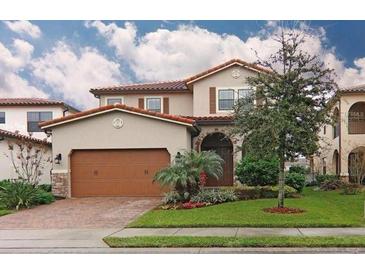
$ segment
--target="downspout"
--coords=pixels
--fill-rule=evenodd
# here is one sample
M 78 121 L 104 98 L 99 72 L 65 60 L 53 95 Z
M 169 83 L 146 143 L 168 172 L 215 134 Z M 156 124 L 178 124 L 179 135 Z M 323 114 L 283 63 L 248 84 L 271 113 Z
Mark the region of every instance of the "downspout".
M 70 111 L 69 110 L 69 109 L 67 106 L 63 111 L 63 117 L 67 116 L 66 115 L 66 112 Z

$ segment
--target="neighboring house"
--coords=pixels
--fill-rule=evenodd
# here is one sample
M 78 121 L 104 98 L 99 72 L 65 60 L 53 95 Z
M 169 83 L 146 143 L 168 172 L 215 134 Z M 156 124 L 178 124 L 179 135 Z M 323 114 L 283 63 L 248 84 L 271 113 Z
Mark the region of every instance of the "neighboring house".
M 315 173 L 324 174 L 333 174 L 340 175 L 344 180 L 348 180 L 353 174 L 355 166 L 354 160 L 354 155 L 359 152 L 365 154 L 365 85 L 362 85 L 340 90 L 339 97 L 335 103 L 332 111 L 336 122 L 332 125 L 327 125 L 323 127 L 320 133 L 321 141 L 321 150 L 319 155 L 313 158 L 312 165 Z
M 19 131 L 19 133 L 27 135 L 31 132 L 32 137 L 39 139 L 47 138 L 46 134 L 39 128 L 38 123 L 44 121 L 50 120 L 78 112 L 79 111 L 61 101 L 51 100 L 39 98 L 0 98 L 0 129 L 8 130 L 12 132 Z
M 223 177 L 218 180 L 209 178 L 207 186 L 228 186 L 233 184 L 235 163 L 240 159 L 242 154 L 239 147 L 243 142 L 230 134 L 233 122 L 232 115 L 235 102 L 253 92 L 252 88 L 247 84 L 247 77 L 268 72 L 264 68 L 235 59 L 183 80 L 166 82 L 136 84 L 97 88 L 93 88 L 89 91 L 98 99 L 101 107 L 42 123 L 41 128 L 52 134 L 53 146 L 53 158 L 61 159 L 58 164 L 53 164 L 53 190 L 56 195 L 69 197 L 92 196 L 161 196 L 160 186 L 152 181 L 155 172 L 169 164 L 180 151 L 187 150 L 214 150 L 225 160 Z
M 9 179 L 17 179 L 18 175 L 15 171 L 13 164 L 10 157 L 9 144 L 13 144 L 14 146 L 14 158 L 18 152 L 19 154 L 19 148 L 15 144 L 22 141 L 22 140 L 31 141 L 34 147 L 33 149 L 41 149 L 43 156 L 43 167 L 42 172 L 44 173 L 40 177 L 40 184 L 48 184 L 51 182 L 50 171 L 52 167 L 52 163 L 48 160 L 52 157 L 51 143 L 49 141 L 37 139 L 29 136 L 0 129 L 0 180 Z M 20 162 L 15 158 L 16 167 L 20 166 Z
M 46 142 L 47 136 L 39 127 L 39 122 L 45 121 L 61 117 L 78 112 L 76 109 L 60 101 L 37 98 L 0 98 L 0 180 L 7 179 L 17 178 L 11 162 L 5 155 L 9 155 L 8 142 L 13 142 L 22 138 L 33 141 L 36 144 L 47 144 L 48 148 L 47 155 L 51 157 L 51 148 L 50 137 Z M 45 165 L 44 174 L 41 179 L 41 183 L 51 183 L 50 172 L 52 165 L 49 163 Z

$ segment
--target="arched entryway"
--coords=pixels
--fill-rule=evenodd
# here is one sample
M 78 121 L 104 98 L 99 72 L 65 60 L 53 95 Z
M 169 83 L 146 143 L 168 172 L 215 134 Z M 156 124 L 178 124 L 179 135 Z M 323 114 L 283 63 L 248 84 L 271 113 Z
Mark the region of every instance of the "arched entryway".
M 360 146 L 362 147 L 357 147 L 356 149 L 352 150 L 348 157 L 348 166 L 349 178 L 350 182 L 359 183 L 364 183 L 365 179 L 365 147 Z
M 337 150 L 335 150 L 333 155 L 332 164 L 332 171 L 335 172 L 336 175 L 339 175 L 340 174 L 339 165 L 340 167 L 339 154 Z
M 201 151 L 207 151 L 211 150 L 216 152 L 224 160 L 223 169 L 223 176 L 217 180 L 218 179 L 212 178 L 208 178 L 206 186 L 233 186 L 233 145 L 231 141 L 225 134 L 221 133 L 213 133 L 206 136 L 203 140 L 201 146 Z

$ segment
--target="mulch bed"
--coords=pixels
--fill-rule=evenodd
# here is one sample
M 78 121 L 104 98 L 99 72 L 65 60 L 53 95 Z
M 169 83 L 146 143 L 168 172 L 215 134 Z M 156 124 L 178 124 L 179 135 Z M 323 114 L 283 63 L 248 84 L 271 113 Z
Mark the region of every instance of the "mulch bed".
M 298 208 L 291 208 L 285 207 L 281 208 L 277 207 L 273 207 L 271 208 L 264 208 L 263 211 L 269 213 L 287 214 L 297 214 L 305 212 L 306 211 Z

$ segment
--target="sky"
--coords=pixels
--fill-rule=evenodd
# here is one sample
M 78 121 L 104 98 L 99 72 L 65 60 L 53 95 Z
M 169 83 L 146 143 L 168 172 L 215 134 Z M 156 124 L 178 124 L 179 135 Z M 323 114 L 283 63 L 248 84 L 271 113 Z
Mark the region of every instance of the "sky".
M 282 29 L 293 29 L 306 33 L 306 41 L 302 48 L 311 54 L 317 54 L 324 62 L 326 66 L 335 70 L 337 83 L 341 87 L 365 84 L 365 21 L 0 21 L 0 97 L 38 97 L 62 100 L 80 109 L 85 109 L 97 106 L 97 101 L 89 91 L 90 88 L 137 82 L 151 82 L 182 79 L 234 58 L 240 58 L 249 62 L 256 62 L 257 54 L 264 60 L 278 49 L 273 37 Z

